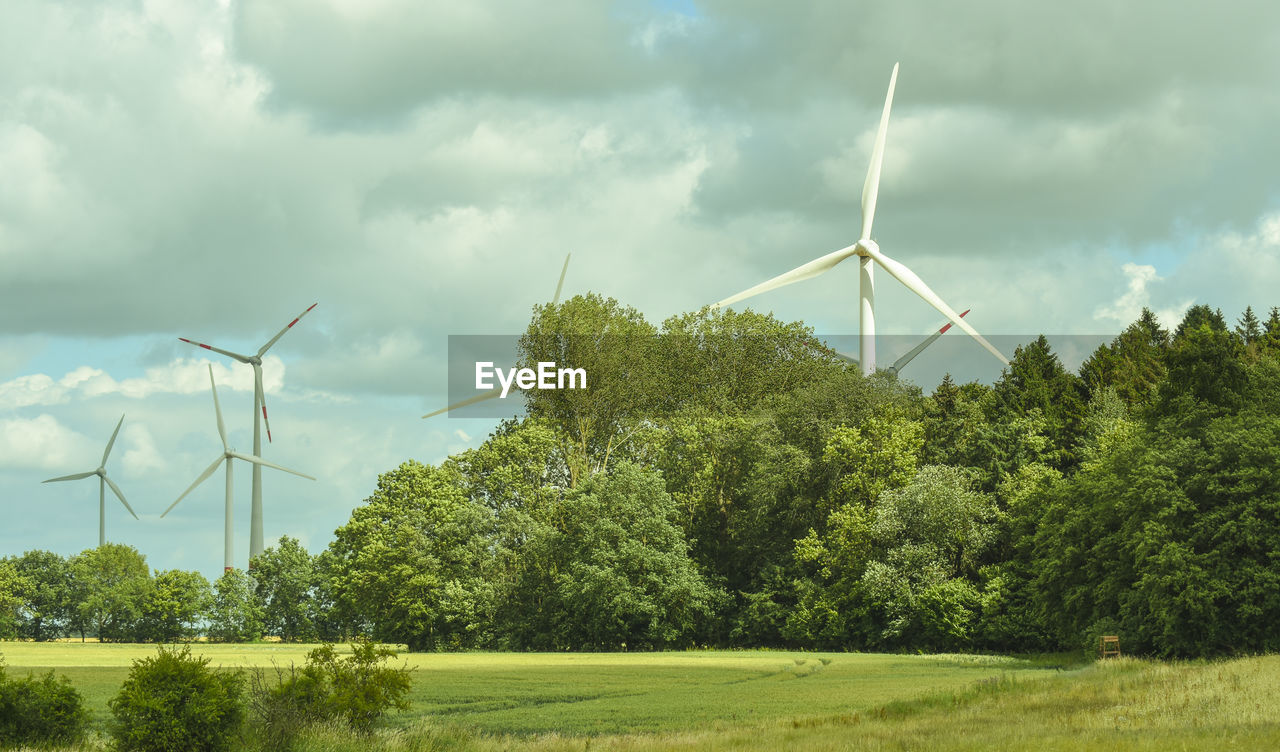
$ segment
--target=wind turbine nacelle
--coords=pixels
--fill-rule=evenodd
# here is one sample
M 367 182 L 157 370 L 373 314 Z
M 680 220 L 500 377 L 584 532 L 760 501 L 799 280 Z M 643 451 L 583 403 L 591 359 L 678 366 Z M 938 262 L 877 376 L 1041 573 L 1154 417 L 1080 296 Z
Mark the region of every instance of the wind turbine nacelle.
M 868 238 L 857 241 L 855 248 L 855 252 L 862 257 L 868 257 L 879 252 L 879 246 L 872 240 Z

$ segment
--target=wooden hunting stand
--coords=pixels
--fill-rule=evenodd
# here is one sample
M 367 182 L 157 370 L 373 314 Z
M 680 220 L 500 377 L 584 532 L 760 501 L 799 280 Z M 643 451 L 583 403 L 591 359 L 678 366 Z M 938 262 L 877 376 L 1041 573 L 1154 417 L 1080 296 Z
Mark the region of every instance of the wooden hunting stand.
M 1100 654 L 1103 659 L 1110 657 L 1120 657 L 1121 653 L 1119 643 L 1119 637 L 1116 635 L 1104 635 L 1100 637 Z

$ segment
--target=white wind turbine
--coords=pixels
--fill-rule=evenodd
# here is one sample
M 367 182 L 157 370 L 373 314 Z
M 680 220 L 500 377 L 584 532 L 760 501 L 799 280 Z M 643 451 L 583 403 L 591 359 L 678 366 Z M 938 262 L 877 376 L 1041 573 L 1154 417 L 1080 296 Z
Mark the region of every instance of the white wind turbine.
M 494 389 L 460 401 L 449 406 L 432 412 L 421 417 L 426 419 L 437 415 L 492 399 L 500 397 L 501 391 Z M 571 254 L 567 254 L 562 269 L 552 302 L 553 306 L 558 304 Z M 513 384 L 509 392 L 514 392 L 520 388 Z
M 863 373 L 869 375 L 875 371 L 874 339 L 875 335 L 873 262 L 878 264 L 905 286 L 946 316 L 948 320 L 970 335 L 1003 363 L 1008 364 L 1008 360 L 993 346 L 957 314 L 913 272 L 904 265 L 882 253 L 871 237 L 889 117 L 898 68 L 896 63 L 893 70 L 862 193 L 862 226 L 859 240 L 854 244 L 828 254 L 783 274 L 716 303 L 712 307 L 722 307 L 786 285 L 815 277 L 831 269 L 849 257 L 860 256 L 860 364 Z
M 123 413 L 106 447 L 99 466 L 96 470 L 54 478 L 43 481 L 45 483 L 77 480 L 96 475 L 100 480 L 99 529 L 99 547 L 105 544 L 105 486 L 109 486 L 135 520 L 139 519 L 119 488 L 107 475 L 105 469 L 105 464 L 124 420 Z
M 180 340 L 199 347 L 228 356 L 238 361 L 252 366 L 254 373 L 254 391 L 253 453 L 256 457 L 261 455 L 261 425 L 266 424 L 268 442 L 272 441 L 265 401 L 262 373 L 262 357 L 283 335 L 319 304 L 313 303 L 260 348 L 255 355 L 243 355 L 184 338 Z M 251 560 L 263 552 L 263 520 L 261 474 L 261 466 L 254 464 L 252 474 L 252 491 L 250 553 Z
M 211 365 L 209 371 L 219 435 L 224 449 L 217 459 L 162 513 L 161 518 L 165 516 L 186 496 L 215 472 L 220 463 L 226 462 L 225 512 L 224 527 L 224 571 L 234 568 L 233 557 L 233 468 L 232 459 L 239 459 L 249 462 L 255 467 L 266 466 L 312 480 L 316 479 L 305 474 L 267 461 L 256 455 L 251 456 L 238 453 L 228 446 L 226 432 L 214 383 Z

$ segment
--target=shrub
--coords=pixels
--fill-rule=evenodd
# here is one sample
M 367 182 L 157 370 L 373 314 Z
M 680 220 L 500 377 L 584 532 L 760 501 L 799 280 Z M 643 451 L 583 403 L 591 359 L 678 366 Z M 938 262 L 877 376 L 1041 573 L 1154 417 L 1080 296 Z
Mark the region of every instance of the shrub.
M 135 662 L 118 695 L 108 703 L 114 718 L 109 730 L 117 748 L 123 752 L 166 752 L 174 750 L 216 752 L 229 748 L 244 720 L 243 677 L 239 672 L 223 672 L 209 669 L 209 658 L 191 656 L 189 647 L 167 648 L 161 646 L 156 655 Z
M 88 720 L 82 697 L 71 685 L 66 676 L 55 677 L 52 670 L 39 679 L 31 676 L 21 679 L 8 679 L 0 663 L 0 745 L 6 748 L 26 744 L 49 744 L 68 745 L 82 740 L 86 732 Z
M 405 697 L 410 687 L 409 670 L 403 667 L 395 668 L 381 664 L 397 654 L 391 647 L 368 641 L 359 641 L 352 644 L 353 655 L 340 659 L 331 643 L 309 651 L 304 668 L 290 667 L 288 672 L 277 670 L 278 682 L 269 686 L 261 672 L 255 673 L 250 700 L 250 705 L 255 732 L 266 749 L 288 749 L 305 727 L 323 723 L 338 722 L 357 732 L 370 733 L 375 723 L 391 709 L 407 710 L 408 703 Z

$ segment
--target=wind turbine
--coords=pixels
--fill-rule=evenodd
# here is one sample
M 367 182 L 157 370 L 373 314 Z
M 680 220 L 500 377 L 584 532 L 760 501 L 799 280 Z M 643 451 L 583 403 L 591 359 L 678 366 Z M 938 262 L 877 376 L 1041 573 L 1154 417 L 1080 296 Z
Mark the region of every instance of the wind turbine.
M 937 331 L 927 337 L 905 354 L 896 360 L 892 365 L 885 369 L 886 372 L 895 375 L 925 349 L 951 328 L 952 324 L 948 322 Z M 860 365 L 858 360 L 837 351 L 833 351 L 837 358 L 856 367 Z M 960 319 L 969 313 L 971 309 L 967 309 L 959 314 Z
M 864 376 L 875 371 L 874 338 L 875 334 L 873 262 L 880 265 L 892 276 L 947 317 L 949 321 L 967 333 L 1007 366 L 1008 361 L 1002 354 L 957 314 L 913 272 L 903 264 L 885 255 L 871 238 L 888 123 L 898 69 L 896 63 L 893 69 L 861 198 L 862 218 L 861 235 L 856 243 L 828 254 L 714 304 L 713 308 L 725 306 L 783 286 L 818 276 L 850 257 L 858 255 L 860 266 L 860 363 Z
M 119 488 L 106 474 L 105 465 L 124 419 L 123 413 L 121 418 L 116 427 L 105 449 L 100 465 L 96 470 L 44 480 L 43 483 L 77 480 L 96 475 L 100 479 L 100 500 L 99 509 L 100 513 L 99 528 L 99 547 L 105 544 L 105 487 L 109 486 L 135 520 L 139 519 Z
M 495 389 L 471 397 L 425 415 L 421 418 L 426 419 L 456 409 L 462 408 L 501 396 L 501 392 Z M 571 254 L 567 254 L 562 269 L 552 302 L 553 306 L 558 304 Z M 514 391 L 520 388 L 513 384 L 510 391 Z
M 261 456 L 261 438 L 259 418 L 260 412 L 262 423 L 266 425 L 268 442 L 272 441 L 265 401 L 261 367 L 263 355 L 290 329 L 319 304 L 313 303 L 260 348 L 255 355 L 243 355 L 184 338 L 180 340 L 199 347 L 228 356 L 238 361 L 252 366 L 254 373 L 254 397 L 253 456 Z M 252 495 L 251 518 L 250 553 L 251 560 L 263 552 L 263 523 L 261 477 L 261 466 L 254 464 L 252 474 Z
M 209 372 L 218 428 L 223 448 L 222 453 L 162 514 L 161 519 L 165 516 L 186 496 L 215 472 L 220 463 L 226 462 L 225 516 L 224 525 L 224 571 L 233 569 L 233 468 L 232 459 L 240 459 L 251 463 L 255 467 L 265 466 L 284 471 L 307 479 L 316 480 L 311 476 L 269 462 L 256 455 L 250 456 L 236 452 L 228 446 L 226 433 L 210 365 Z

